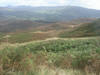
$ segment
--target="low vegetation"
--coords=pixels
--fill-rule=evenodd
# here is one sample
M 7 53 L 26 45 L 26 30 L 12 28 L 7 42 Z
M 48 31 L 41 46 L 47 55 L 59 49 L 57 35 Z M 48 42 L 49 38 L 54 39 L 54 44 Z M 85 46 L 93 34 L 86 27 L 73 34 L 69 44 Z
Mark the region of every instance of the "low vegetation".
M 22 43 L 32 41 L 36 40 L 34 41 L 38 40 L 42 40 L 52 37 L 50 34 L 46 33 L 36 33 L 32 32 L 34 33 L 30 32 L 22 32 L 18 33 L 15 33 L 7 35 L 3 35 L 5 36 L 1 35 L 0 42 L 4 43 L 7 42 L 7 38 L 8 40 L 8 42 L 11 43 Z M 10 37 L 5 37 L 8 36 Z
M 94 36 L 100 36 L 100 19 L 96 19 L 98 20 L 92 22 L 83 24 L 77 28 L 69 32 L 67 31 L 65 31 L 59 34 L 60 37 L 81 37 Z
M 100 73 L 100 39 L 98 38 L 94 39 L 80 39 L 72 40 L 74 39 L 67 40 L 61 39 L 55 40 L 51 40 L 35 42 L 30 43 L 25 45 L 13 46 L 6 47 L 0 50 L 0 75 L 67 75 L 65 74 L 72 75 L 99 75 Z

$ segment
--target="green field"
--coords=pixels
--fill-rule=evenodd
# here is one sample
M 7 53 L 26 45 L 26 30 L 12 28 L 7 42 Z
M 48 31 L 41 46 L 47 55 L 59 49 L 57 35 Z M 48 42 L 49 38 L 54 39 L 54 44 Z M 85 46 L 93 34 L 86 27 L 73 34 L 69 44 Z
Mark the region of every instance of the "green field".
M 90 39 L 68 39 L 66 40 L 62 39 L 52 40 L 48 40 L 33 42 L 25 44 L 18 44 L 20 45 L 10 46 L 10 45 L 5 47 L 0 50 L 0 75 L 99 75 L 100 71 L 100 39 L 98 38 L 92 38 Z

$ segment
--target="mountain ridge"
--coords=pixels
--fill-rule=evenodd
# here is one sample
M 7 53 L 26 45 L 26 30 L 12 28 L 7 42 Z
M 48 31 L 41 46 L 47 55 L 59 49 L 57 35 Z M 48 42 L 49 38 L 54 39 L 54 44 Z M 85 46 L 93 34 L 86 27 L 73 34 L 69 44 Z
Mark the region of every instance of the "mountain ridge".
M 82 18 L 100 18 L 100 10 L 90 9 L 81 7 L 73 6 L 66 6 L 52 7 L 31 7 L 25 6 L 27 7 L 23 6 L 22 7 L 20 6 L 18 7 L 2 7 L 0 10 L 0 15 L 2 19 L 13 18 L 23 19 L 38 20 L 53 21 L 66 21 Z

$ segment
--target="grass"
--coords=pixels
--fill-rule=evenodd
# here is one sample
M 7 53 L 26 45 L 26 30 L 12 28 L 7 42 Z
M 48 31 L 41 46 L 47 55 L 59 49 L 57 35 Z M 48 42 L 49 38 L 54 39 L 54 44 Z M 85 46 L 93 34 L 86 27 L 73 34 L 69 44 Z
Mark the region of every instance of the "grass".
M 92 39 L 87 39 L 65 40 L 61 39 L 55 40 L 50 40 L 37 42 L 33 42 L 28 44 L 16 46 L 11 46 L 3 48 L 0 51 L 0 75 L 99 75 L 100 73 L 100 41 L 99 37 L 98 39 L 90 38 Z
M 5 35 L 6 34 L 0 33 L 0 39 L 4 37 Z
M 95 21 L 90 23 L 88 23 L 84 24 L 75 29 L 72 29 L 74 30 L 67 32 L 69 31 L 64 31 L 59 34 L 59 37 L 64 37 L 62 38 L 71 37 L 84 37 L 91 36 L 89 37 L 94 36 L 100 36 L 100 29 L 99 31 L 100 25 L 100 21 L 98 20 Z
M 13 34 L 9 34 L 10 37 L 8 37 L 8 41 L 9 41 L 9 43 L 24 43 L 25 42 L 33 41 L 33 40 L 43 40 L 47 38 L 50 38 L 51 36 L 48 35 L 47 33 L 30 33 L 30 32 L 13 33 Z M 0 40 L 1 42 L 6 42 L 6 38 L 4 38 L 5 36 L 3 36 L 1 35 L 0 37 L 1 37 L 1 39 Z M 2 38 L 3 37 L 3 38 Z

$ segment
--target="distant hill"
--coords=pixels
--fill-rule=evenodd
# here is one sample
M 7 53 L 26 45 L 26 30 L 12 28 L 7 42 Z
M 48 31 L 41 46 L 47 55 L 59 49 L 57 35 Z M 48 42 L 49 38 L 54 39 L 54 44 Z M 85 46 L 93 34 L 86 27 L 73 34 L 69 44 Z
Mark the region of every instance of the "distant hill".
M 7 19 L 16 19 L 14 18 L 19 19 L 38 20 L 51 21 L 55 21 L 53 22 L 58 21 L 66 21 L 82 18 L 100 18 L 100 10 L 89 9 L 81 7 L 71 6 L 66 6 L 50 7 L 37 7 L 23 6 L 20 6 L 16 7 L 0 7 L 0 20 Z
M 10 32 L 21 31 L 31 29 L 35 29 L 37 27 L 41 26 L 45 26 L 47 24 L 52 23 L 52 22 L 38 21 L 24 20 L 20 20 L 22 19 L 18 20 L 15 20 L 11 21 L 13 20 L 9 20 L 1 21 L 0 24 L 0 32 Z
M 74 30 L 73 30 L 69 32 L 65 32 L 67 31 L 60 33 L 61 38 L 62 37 L 79 37 L 92 36 L 100 36 L 100 19 L 97 20 L 90 23 L 87 23 L 83 24 Z
M 96 19 L 89 18 L 91 19 L 87 18 L 89 19 L 85 18 L 87 19 L 83 18 L 85 19 L 79 19 L 67 22 L 60 22 L 62 21 L 56 22 L 47 21 L 39 20 L 34 21 L 30 20 L 16 19 L 3 20 L 3 22 L 1 19 L 0 24 L 0 32 L 6 32 L 6 33 L 10 32 L 14 32 L 19 31 L 17 32 L 24 31 L 30 31 L 28 30 L 37 31 L 45 31 L 58 30 L 56 31 L 62 30 L 71 29 L 73 25 L 74 27 L 78 26 L 79 26 L 79 24 L 83 23 L 87 23 L 92 21 Z

